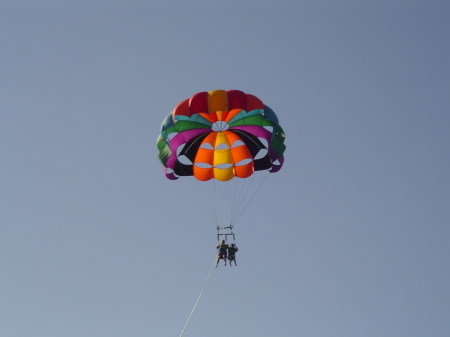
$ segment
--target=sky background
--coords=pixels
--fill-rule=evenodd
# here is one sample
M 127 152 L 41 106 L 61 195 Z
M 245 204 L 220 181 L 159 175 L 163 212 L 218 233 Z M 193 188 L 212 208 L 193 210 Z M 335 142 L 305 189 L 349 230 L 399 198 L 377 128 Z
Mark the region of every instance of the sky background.
M 201 91 L 237 89 L 255 95 L 275 111 L 286 134 L 285 166 L 279 173 L 271 174 L 235 226 L 238 267 L 215 268 L 183 337 L 264 336 L 305 337 L 450 337 L 450 1 L 232 1 L 111 1 L 0 1 L 0 337 L 108 337 L 179 336 L 212 265 L 215 256 L 216 228 L 176 182 L 167 180 L 162 173 L 155 146 L 161 122 L 177 103 Z

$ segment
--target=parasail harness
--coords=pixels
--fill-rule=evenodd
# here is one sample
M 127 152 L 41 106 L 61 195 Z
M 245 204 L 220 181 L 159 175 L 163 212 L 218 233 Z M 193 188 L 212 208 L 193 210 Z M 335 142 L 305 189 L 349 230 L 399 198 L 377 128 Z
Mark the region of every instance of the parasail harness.
M 225 241 L 225 243 L 228 243 L 228 236 L 232 236 L 233 240 L 233 244 L 235 241 L 235 234 L 232 232 L 233 226 L 232 225 L 225 227 L 221 227 L 217 226 L 217 239 L 219 243 L 223 238 Z

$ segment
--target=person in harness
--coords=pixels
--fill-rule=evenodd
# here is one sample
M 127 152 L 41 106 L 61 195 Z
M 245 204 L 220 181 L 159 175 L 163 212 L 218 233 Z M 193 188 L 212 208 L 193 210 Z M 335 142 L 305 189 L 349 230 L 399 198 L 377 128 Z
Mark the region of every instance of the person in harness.
M 228 248 L 228 259 L 230 263 L 230 266 L 232 266 L 232 261 L 236 262 L 235 263 L 235 267 L 236 265 L 237 267 L 235 254 L 238 250 L 238 247 L 233 243 L 231 243 Z
M 227 253 L 227 249 L 230 247 L 225 243 L 225 240 L 223 239 L 220 244 L 215 248 L 218 249 L 218 253 L 216 262 L 216 266 L 217 268 L 220 259 L 223 259 L 224 261 L 224 265 L 226 266 Z

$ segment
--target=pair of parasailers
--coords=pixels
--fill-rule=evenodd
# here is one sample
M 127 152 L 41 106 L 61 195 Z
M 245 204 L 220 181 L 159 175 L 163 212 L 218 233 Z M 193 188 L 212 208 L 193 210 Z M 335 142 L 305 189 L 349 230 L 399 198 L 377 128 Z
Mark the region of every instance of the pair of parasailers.
M 232 261 L 234 261 L 235 265 L 237 267 L 235 254 L 238 250 L 238 247 L 233 243 L 229 244 L 231 245 L 226 244 L 225 240 L 221 240 L 220 244 L 215 248 L 218 249 L 218 253 L 216 262 L 216 266 L 217 268 L 220 259 L 224 259 L 224 264 L 226 267 L 226 262 L 227 256 L 230 263 L 230 266 L 232 266 Z

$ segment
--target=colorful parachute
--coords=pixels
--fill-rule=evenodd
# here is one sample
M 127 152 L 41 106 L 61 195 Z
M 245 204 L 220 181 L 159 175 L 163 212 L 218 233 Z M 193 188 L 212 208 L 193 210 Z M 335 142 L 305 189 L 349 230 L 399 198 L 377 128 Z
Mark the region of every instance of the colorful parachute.
M 163 121 L 157 143 L 159 153 L 158 157 L 163 165 L 163 169 L 167 178 L 173 180 L 177 179 L 181 176 L 192 176 L 201 181 L 207 181 L 213 178 L 220 181 L 228 181 L 235 177 L 246 178 L 252 175 L 254 171 L 266 170 L 273 173 L 280 170 L 284 161 L 283 154 L 285 150 L 284 140 L 285 136 L 275 113 L 255 96 L 236 90 L 214 90 L 209 92 L 200 92 L 178 104 L 173 111 Z

